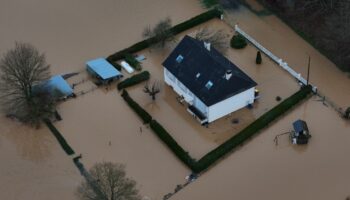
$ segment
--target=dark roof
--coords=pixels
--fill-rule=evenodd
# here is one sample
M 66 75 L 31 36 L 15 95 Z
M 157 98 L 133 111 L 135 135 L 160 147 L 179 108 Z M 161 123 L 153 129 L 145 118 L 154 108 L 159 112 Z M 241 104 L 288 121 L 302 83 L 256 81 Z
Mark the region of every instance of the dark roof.
M 308 131 L 308 127 L 305 121 L 298 119 L 300 120 L 295 121 L 293 124 L 294 130 L 299 133 L 301 133 L 305 130 L 308 134 L 309 129 Z
M 169 56 L 163 63 L 163 66 L 169 71 L 206 105 L 209 106 L 213 105 L 223 100 L 233 96 L 257 85 L 252 79 L 215 49 L 211 46 L 210 51 L 206 49 L 203 42 L 187 36 L 185 36 Z M 232 70 L 232 77 L 228 80 L 223 77 L 228 70 Z M 213 85 L 209 89 L 205 86 Z

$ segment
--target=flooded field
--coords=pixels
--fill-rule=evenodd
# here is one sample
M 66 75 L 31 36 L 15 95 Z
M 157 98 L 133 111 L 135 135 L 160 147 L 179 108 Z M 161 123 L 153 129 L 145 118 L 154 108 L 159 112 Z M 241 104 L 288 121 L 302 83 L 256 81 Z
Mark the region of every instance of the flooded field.
M 310 199 L 344 199 L 350 195 L 350 186 L 349 181 L 350 177 L 349 170 L 350 164 L 347 153 L 350 149 L 350 133 L 349 135 L 350 124 L 340 119 L 336 113 L 331 109 L 318 102 L 316 97 L 313 97 L 307 101 L 297 106 L 298 107 L 255 137 L 245 145 L 237 150 L 223 161 L 219 163 L 202 176 L 194 183 L 187 187 L 173 198 L 174 200 L 191 199 L 225 199 L 229 197 L 233 199 L 247 200 L 256 199 L 281 199 L 290 200 L 301 199 L 305 200 Z M 279 137 L 279 144 L 277 147 L 273 140 L 277 134 L 292 130 L 292 122 L 300 118 L 307 121 L 312 138 L 307 146 L 297 146 L 291 145 L 287 135 Z
M 55 123 L 56 127 L 60 130 L 70 144 L 77 152 L 82 153 L 83 157 L 82 161 L 86 167 L 91 167 L 94 163 L 102 161 L 110 161 L 114 162 L 125 163 L 127 174 L 136 180 L 140 189 L 142 195 L 150 197 L 153 199 L 160 199 L 165 194 L 174 190 L 177 184 L 181 184 L 185 181 L 184 177 L 190 173 L 190 172 L 154 134 L 147 128 L 133 111 L 126 104 L 116 89 L 107 92 L 103 87 L 72 100 L 66 101 L 61 107 L 59 111 L 64 121 Z
M 308 56 L 311 57 L 310 82 L 318 87 L 324 94 L 335 102 L 340 107 L 345 108 L 349 106 L 350 92 L 349 86 L 350 84 L 350 78 L 346 73 L 342 72 L 329 60 L 305 41 L 284 23 L 274 15 L 263 17 L 259 17 L 243 7 L 238 11 L 228 12 L 227 20 L 231 25 L 238 24 L 244 31 L 250 35 L 266 48 L 285 61 L 296 71 L 306 78 L 307 74 Z
M 162 63 L 167 57 L 176 44 L 172 44 L 164 51 L 148 49 L 138 53 L 144 55 L 147 59 L 141 63 L 144 69 L 150 71 L 151 75 L 150 83 L 157 81 L 161 83 L 162 90 L 154 103 L 148 95 L 143 92 L 144 83 L 129 90 L 132 97 L 140 104 L 157 120 L 167 129 L 181 146 L 191 154 L 194 158 L 198 159 L 237 133 L 264 113 L 272 108 L 279 103 L 276 99 L 277 95 L 283 99 L 288 97 L 299 89 L 298 83 L 267 57 L 263 56 L 263 62 L 260 66 L 255 63 L 256 54 L 257 50 L 254 46 L 250 45 L 243 49 L 238 50 L 229 48 L 225 55 L 227 57 L 254 80 L 258 83 L 257 87 L 260 92 L 261 98 L 254 103 L 253 109 L 244 108 L 240 110 L 211 123 L 208 128 L 200 125 L 186 110 L 186 105 L 180 104 L 176 99 L 177 95 L 171 88 L 164 83 Z M 216 30 L 223 30 L 229 35 L 228 40 L 234 34 L 232 29 L 226 24 L 218 19 L 214 19 L 197 27 L 191 29 L 177 37 L 177 42 L 181 41 L 182 37 L 186 34 L 194 36 L 196 32 L 205 27 Z M 232 122 L 236 120 L 240 122 L 236 124 Z
M 23 199 L 48 199 L 59 200 L 64 199 L 71 200 L 75 199 L 74 194 L 75 189 L 82 179 L 78 171 L 75 167 L 70 157 L 68 157 L 57 142 L 56 138 L 50 133 L 48 129 L 44 127 L 39 130 L 35 130 L 5 118 L 1 116 L 0 121 L 0 157 L 1 161 L 0 168 L 0 199 L 18 200 Z
M 15 41 L 28 42 L 32 44 L 42 52 L 46 53 L 47 61 L 51 66 L 52 74 L 62 74 L 84 70 L 85 61 L 99 57 L 105 57 L 142 39 L 141 34 L 145 26 L 154 24 L 168 16 L 172 19 L 174 25 L 204 11 L 196 0 L 189 1 L 153 0 L 146 1 L 140 0 L 106 0 L 102 1 L 86 0 L 71 1 L 67 0 L 57 1 L 31 0 L 0 0 L 0 54 L 13 47 Z M 88 167 L 99 161 L 113 161 L 127 164 L 128 175 L 136 179 L 143 194 L 149 194 L 153 198 L 159 198 L 184 180 L 183 178 L 189 173 L 163 145 L 145 128 L 144 137 L 140 137 L 138 125 L 142 125 L 121 99 L 117 93 L 108 93 L 104 90 L 100 90 L 81 97 L 78 101 L 65 102 L 58 109 L 64 120 L 57 125 L 77 153 L 83 153 L 83 163 Z M 0 157 L 3 162 L 0 167 L 0 199 L 76 199 L 73 192 L 82 179 L 71 158 L 66 155 L 50 132 L 44 128 L 38 131 L 22 127 L 19 134 L 15 123 L 6 119 L 1 119 L 0 138 Z M 88 90 L 94 86 L 90 81 L 76 87 L 77 91 Z M 125 140 L 121 139 L 120 133 L 126 134 Z M 73 81 L 79 81 L 81 77 L 73 77 Z M 98 126 L 85 126 L 92 122 Z M 129 129 L 124 128 L 129 126 L 126 120 L 130 121 Z M 131 143 L 137 137 L 137 143 Z M 136 133 L 131 138 L 126 136 Z M 111 113 L 105 112 L 113 108 Z M 127 124 L 122 129 L 121 124 Z M 110 95 L 108 100 L 105 95 Z M 112 144 L 108 146 L 110 140 Z
M 344 121 L 332 110 L 313 97 L 264 131 L 247 144 L 203 175 L 200 179 L 176 195 L 173 199 L 224 199 L 231 197 L 239 199 L 343 199 L 350 194 L 349 172 L 350 163 L 346 157 L 350 147 L 349 123 Z M 148 0 L 106 0 L 102 1 L 86 0 L 71 1 L 15 0 L 0 0 L 0 55 L 13 46 L 15 41 L 29 42 L 47 54 L 47 60 L 52 66 L 53 74 L 69 73 L 83 70 L 87 60 L 99 57 L 105 57 L 142 39 L 141 34 L 145 26 L 154 24 L 169 15 L 175 25 L 204 11 L 197 0 Z M 100 88 L 61 104 L 58 110 L 64 120 L 54 123 L 76 152 L 83 155 L 82 161 L 87 168 L 100 161 L 112 161 L 126 164 L 127 174 L 136 180 L 142 195 L 155 199 L 161 199 L 163 195 L 174 190 L 177 184 L 185 183 L 184 177 L 191 173 L 141 121 L 126 104 L 115 89 Z M 71 158 L 66 155 L 50 132 L 44 127 L 39 130 L 32 130 L 7 119 L 0 117 L 0 157 L 3 162 L 0 166 L 0 199 L 75 199 L 74 190 L 82 179 Z M 342 107 L 349 106 L 350 98 L 350 79 L 325 58 L 274 16 L 258 17 L 242 7 L 239 11 L 234 11 L 227 16 L 231 24 L 239 23 L 240 27 L 271 51 L 285 60 L 305 77 L 308 54 L 312 58 L 311 81 L 324 93 Z M 175 94 L 165 85 L 155 104 L 140 90 L 142 86 L 131 88 L 130 92 L 137 101 L 142 104 L 172 133 L 179 133 L 173 136 L 197 157 L 231 136 L 232 124 L 222 128 L 221 123 L 225 124 L 235 117 L 223 119 L 216 124 L 223 129 L 218 133 L 213 133 L 213 128 L 206 129 L 198 125 L 175 99 Z M 256 49 L 249 44 L 243 51 L 230 50 L 226 56 L 259 83 L 262 99 L 256 107 L 241 122 L 252 120 L 277 104 L 275 96 L 285 98 L 298 89 L 296 82 L 263 55 L 263 65 L 255 66 Z M 273 139 L 276 134 L 290 130 L 292 121 L 301 118 L 308 122 L 312 137 L 310 144 L 306 147 L 296 147 L 290 145 L 287 137 L 281 137 L 279 146 L 275 146 Z M 150 71 L 153 79 L 162 80 L 162 72 L 160 64 L 170 52 L 171 48 L 163 52 L 147 51 L 139 52 L 148 58 L 144 64 L 144 68 Z M 76 91 L 87 91 L 95 86 L 90 80 L 75 87 Z M 210 21 L 210 27 L 222 27 L 222 21 Z M 72 78 L 73 83 L 85 79 L 85 74 Z

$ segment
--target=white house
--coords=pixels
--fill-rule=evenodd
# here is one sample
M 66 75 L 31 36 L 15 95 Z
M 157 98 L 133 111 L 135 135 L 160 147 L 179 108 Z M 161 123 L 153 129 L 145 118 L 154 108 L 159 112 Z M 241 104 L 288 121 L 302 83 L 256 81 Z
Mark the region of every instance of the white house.
M 188 111 L 194 116 L 203 124 L 211 122 L 246 106 L 253 103 L 255 98 L 255 86 L 258 84 L 221 54 L 207 43 L 202 42 L 188 36 L 185 36 L 182 40 L 169 56 L 163 63 L 164 69 L 164 80 L 166 84 L 172 87 L 174 91 L 188 103 Z

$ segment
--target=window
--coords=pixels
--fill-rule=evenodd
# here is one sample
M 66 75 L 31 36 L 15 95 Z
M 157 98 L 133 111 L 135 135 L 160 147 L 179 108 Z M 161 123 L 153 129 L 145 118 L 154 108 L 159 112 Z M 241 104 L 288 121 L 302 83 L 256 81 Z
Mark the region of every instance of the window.
M 177 56 L 176 61 L 177 63 L 181 63 L 183 60 L 184 58 L 181 54 Z
M 210 81 L 209 80 L 205 86 L 208 90 L 213 86 L 213 83 Z

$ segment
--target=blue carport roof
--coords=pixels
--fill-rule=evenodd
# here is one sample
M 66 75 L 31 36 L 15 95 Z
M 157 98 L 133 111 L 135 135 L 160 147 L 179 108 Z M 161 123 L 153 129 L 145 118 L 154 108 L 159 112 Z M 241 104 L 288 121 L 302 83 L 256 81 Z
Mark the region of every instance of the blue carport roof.
M 116 77 L 121 75 L 121 73 L 110 64 L 107 60 L 103 58 L 99 58 L 97 59 L 91 60 L 86 63 L 88 69 L 89 69 L 94 72 L 100 77 L 104 80 L 105 80 Z
M 51 77 L 45 85 L 49 88 L 50 93 L 55 93 L 57 89 L 60 93 L 61 93 L 66 96 L 70 95 L 73 93 L 73 89 L 70 86 L 63 78 L 61 75 L 56 75 L 52 77 Z

